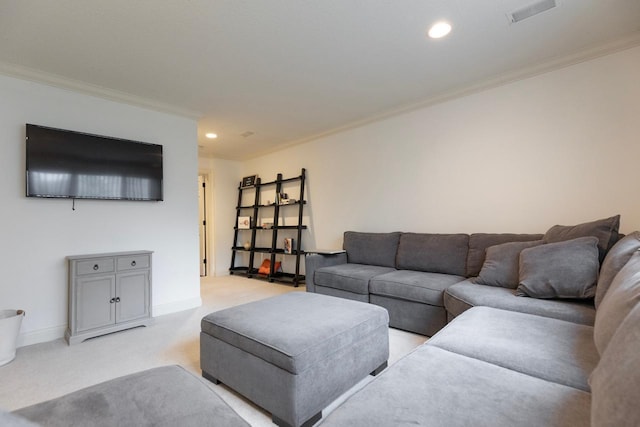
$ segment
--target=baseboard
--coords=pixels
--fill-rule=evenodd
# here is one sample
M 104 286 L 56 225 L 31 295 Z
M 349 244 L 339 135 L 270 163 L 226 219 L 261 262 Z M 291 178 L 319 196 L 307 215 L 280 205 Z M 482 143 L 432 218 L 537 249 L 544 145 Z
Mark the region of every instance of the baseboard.
M 19 334 L 17 341 L 17 348 L 35 344 L 42 343 L 64 338 L 64 335 L 68 325 L 55 326 L 57 327 L 46 328 Z M 200 297 L 158 305 L 153 307 L 153 317 L 182 311 L 199 307 L 202 305 L 202 299 Z
M 17 341 L 17 348 L 21 347 L 39 343 L 52 341 L 58 339 L 64 338 L 64 334 L 67 328 L 66 324 L 59 326 L 37 330 L 19 334 Z
M 153 306 L 153 317 L 155 317 L 163 315 L 182 311 L 186 310 L 200 307 L 202 304 L 202 299 L 199 297 L 190 299 Z

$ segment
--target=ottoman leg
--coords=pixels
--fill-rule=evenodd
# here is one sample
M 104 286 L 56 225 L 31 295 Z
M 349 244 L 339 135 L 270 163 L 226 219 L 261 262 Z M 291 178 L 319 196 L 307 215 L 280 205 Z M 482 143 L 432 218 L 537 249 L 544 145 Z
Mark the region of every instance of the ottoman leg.
M 322 418 L 322 412 L 320 411 L 314 415 L 309 419 L 303 423 L 300 427 L 311 427 Z M 292 426 L 286 422 L 274 415 L 272 415 L 272 422 L 280 427 L 295 427 L 297 426 Z
M 373 371 L 370 374 L 370 375 L 375 376 L 382 372 L 383 370 L 387 368 L 389 362 L 385 361 L 378 367 Z
M 208 373 L 204 371 L 202 371 L 202 377 L 217 385 L 221 383 L 220 382 L 219 380 Z

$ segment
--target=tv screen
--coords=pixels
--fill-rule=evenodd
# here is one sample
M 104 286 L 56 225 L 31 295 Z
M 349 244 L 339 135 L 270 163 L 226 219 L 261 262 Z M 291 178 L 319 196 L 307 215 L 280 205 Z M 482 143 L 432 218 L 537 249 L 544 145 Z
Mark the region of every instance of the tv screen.
M 163 154 L 161 145 L 133 141 L 27 124 L 26 129 L 26 197 L 90 199 L 138 200 L 163 201 Z

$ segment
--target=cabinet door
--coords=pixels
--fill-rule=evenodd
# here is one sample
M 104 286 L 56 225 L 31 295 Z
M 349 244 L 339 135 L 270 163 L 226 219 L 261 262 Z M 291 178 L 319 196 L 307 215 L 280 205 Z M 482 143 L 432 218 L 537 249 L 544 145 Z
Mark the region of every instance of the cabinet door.
M 150 301 L 150 297 L 149 271 L 139 271 L 135 272 L 119 274 L 116 289 L 116 293 L 118 302 L 116 305 L 116 323 L 123 322 L 149 317 L 150 313 L 149 307 Z
M 115 275 L 108 276 L 96 276 L 80 278 L 77 279 L 76 297 L 76 332 L 80 332 L 92 329 L 111 325 L 115 324 Z

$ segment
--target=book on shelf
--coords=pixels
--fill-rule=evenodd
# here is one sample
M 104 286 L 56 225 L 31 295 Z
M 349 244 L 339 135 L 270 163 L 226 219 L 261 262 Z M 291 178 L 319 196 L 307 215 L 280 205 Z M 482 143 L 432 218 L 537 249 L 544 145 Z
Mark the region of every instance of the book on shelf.
M 294 239 L 292 238 L 285 238 L 284 241 L 284 253 L 288 254 L 292 254 L 293 252 L 294 243 Z

